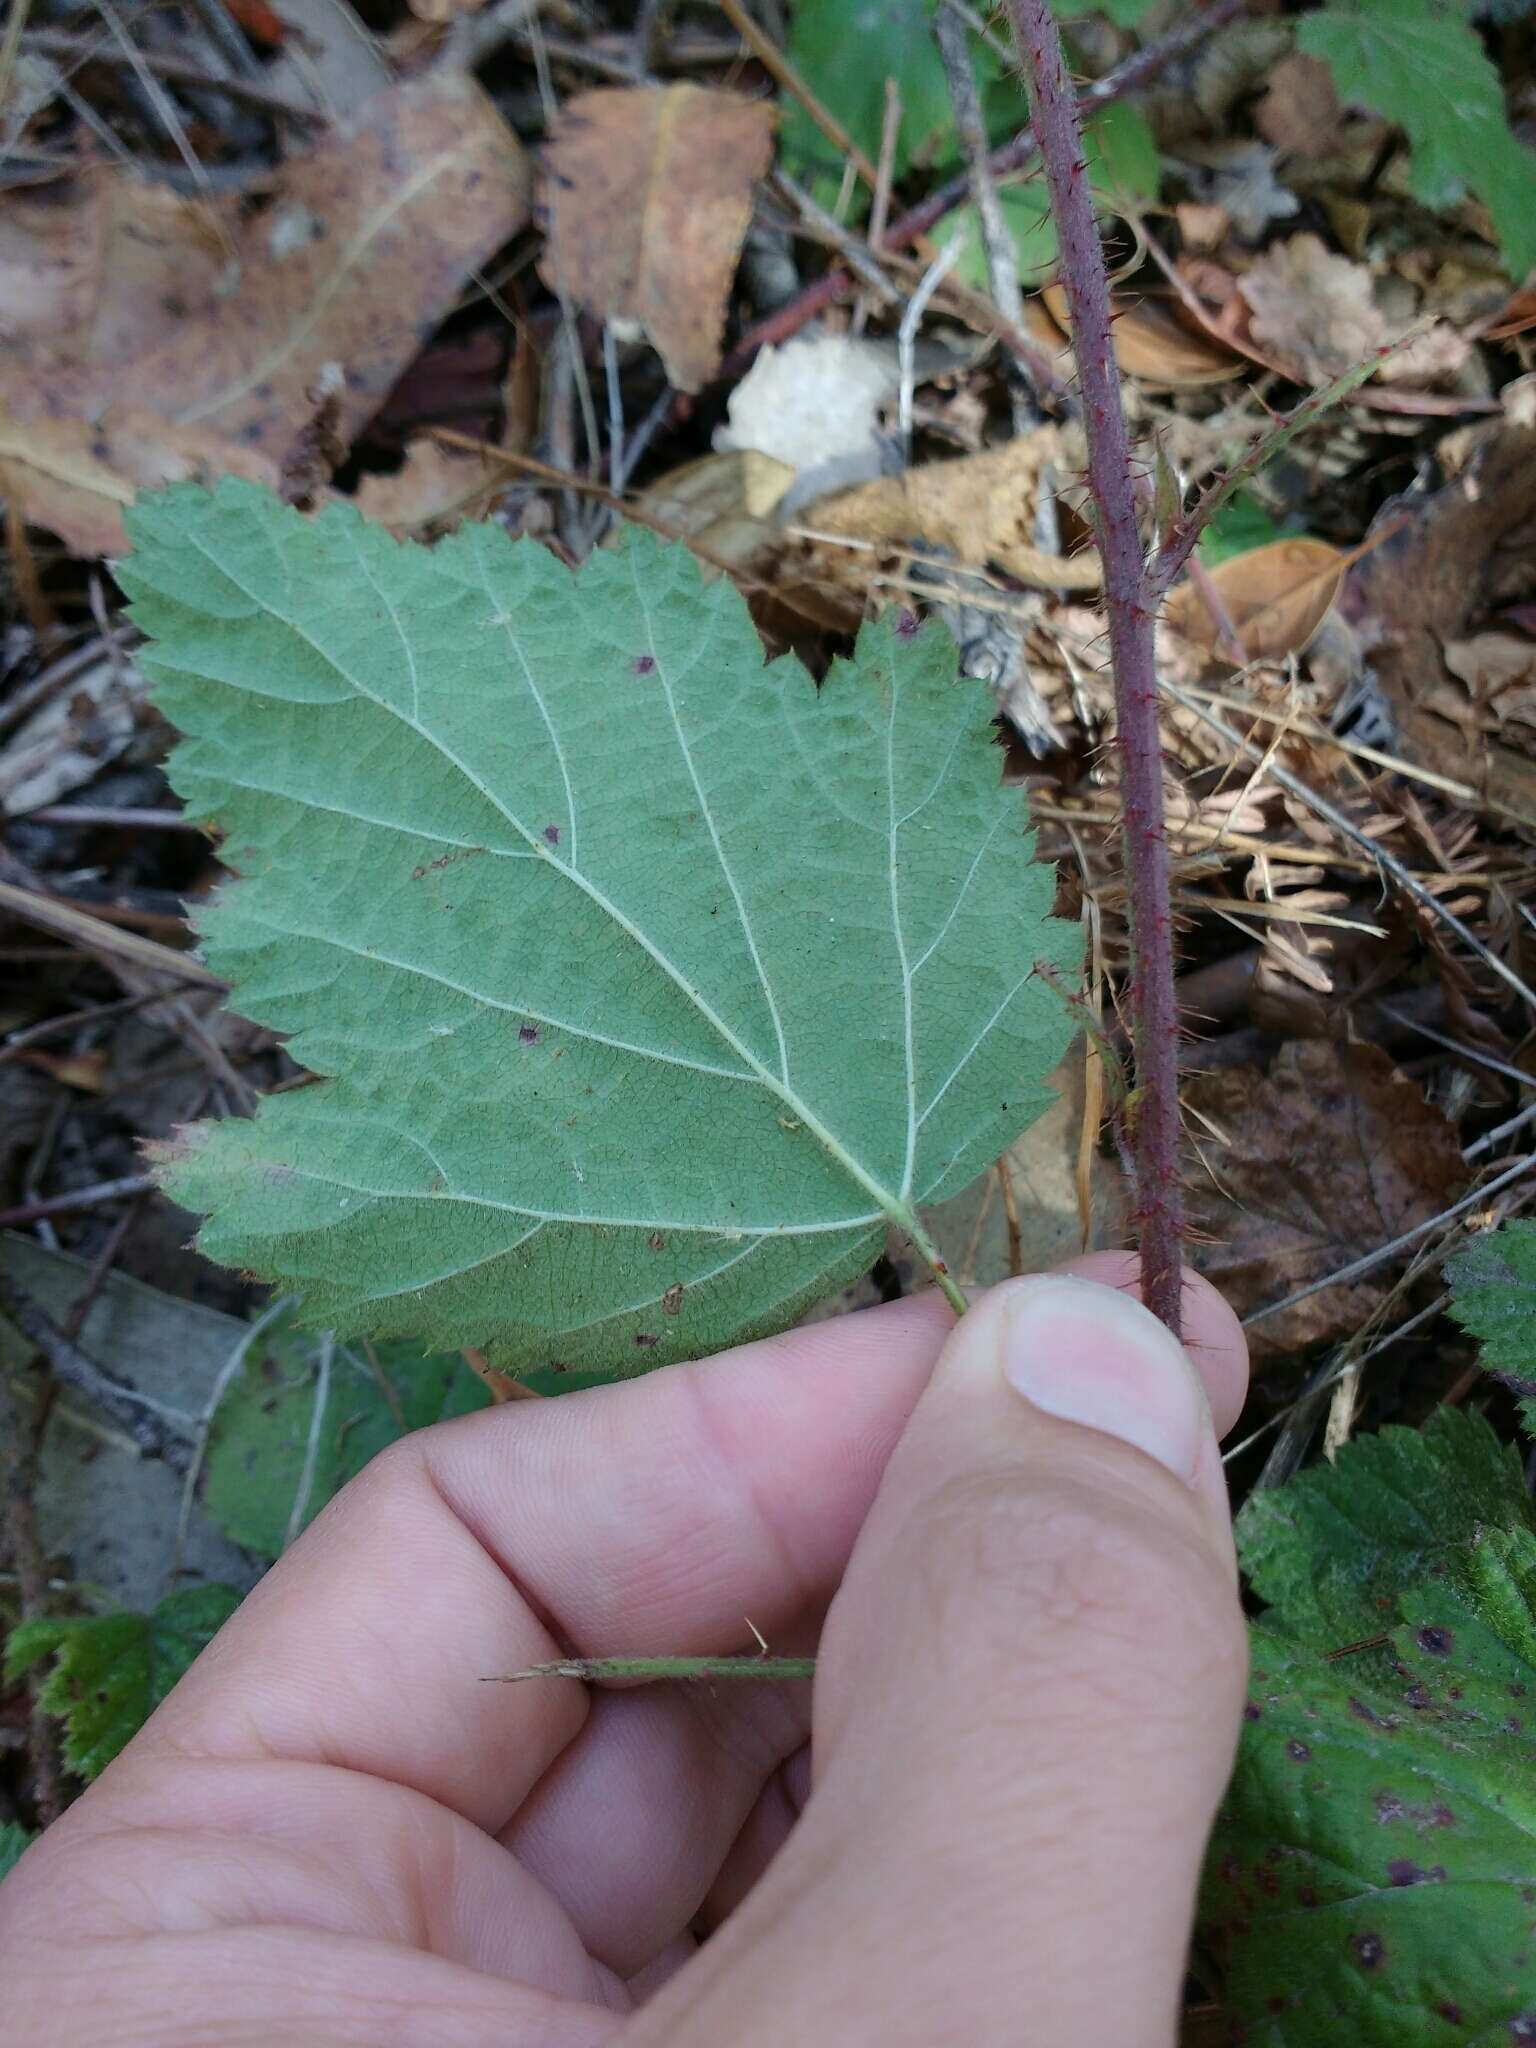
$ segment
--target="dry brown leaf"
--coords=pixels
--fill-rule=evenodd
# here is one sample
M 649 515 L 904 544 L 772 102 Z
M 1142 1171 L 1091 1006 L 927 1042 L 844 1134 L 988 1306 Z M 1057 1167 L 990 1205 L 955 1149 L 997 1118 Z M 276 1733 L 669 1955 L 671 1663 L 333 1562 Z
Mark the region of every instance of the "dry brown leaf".
M 550 286 L 604 321 L 642 329 L 659 352 L 672 385 L 685 392 L 697 391 L 717 369 L 727 301 L 756 186 L 771 160 L 775 116 L 771 104 L 684 83 L 658 87 L 594 90 L 569 101 L 557 120 L 545 153 L 544 197 L 549 235 L 541 270 Z
M 355 494 L 356 507 L 368 518 L 402 534 L 482 516 L 491 497 L 509 481 L 509 468 L 490 457 L 441 447 L 429 434 L 409 441 L 402 468 L 388 475 L 371 474 L 362 478 Z
M 1210 1133 L 1199 1145 L 1208 1171 L 1197 1174 L 1190 1194 L 1189 1221 L 1199 1236 L 1194 1261 L 1243 1316 L 1372 1252 L 1455 1203 L 1469 1182 L 1455 1129 L 1378 1047 L 1309 1040 L 1284 1045 L 1268 1073 L 1245 1066 L 1193 1077 L 1184 1094 L 1191 1116 Z M 1248 1336 L 1256 1359 L 1354 1335 L 1383 1297 L 1393 1269 L 1385 1267 L 1357 1282 L 1326 1288 L 1288 1311 L 1256 1322 Z
M 1369 270 L 1329 251 L 1319 236 L 1305 232 L 1273 246 L 1244 274 L 1237 288 L 1251 310 L 1252 334 L 1304 382 L 1325 384 L 1385 346 L 1390 337 L 1387 320 L 1375 301 L 1373 281 Z
M 0 490 L 25 508 L 27 519 L 62 536 L 74 551 L 83 555 L 116 555 L 127 546 L 120 517 L 139 491 L 178 481 L 213 482 L 222 474 L 233 473 L 277 488 L 278 467 L 256 450 L 234 446 L 204 429 L 178 427 L 157 414 L 123 406 L 110 409 L 95 423 L 73 418 L 16 419 L 0 408 Z
M 1343 552 L 1327 543 L 1307 536 L 1279 540 L 1225 560 L 1206 573 L 1251 660 L 1281 660 L 1304 649 L 1314 636 L 1335 599 L 1348 561 Z M 1193 581 L 1181 584 L 1168 598 L 1164 612 L 1173 631 L 1209 656 L 1219 652 L 1222 634 Z
M 1243 360 L 1228 348 L 1184 325 L 1168 308 L 1154 301 L 1119 299 L 1113 301 L 1115 353 L 1122 371 L 1153 387 L 1167 389 L 1197 389 L 1231 381 L 1244 372 Z M 1056 347 L 1064 347 L 1067 328 L 1065 293 L 1054 284 L 1041 293 Z
M 1498 725 L 1514 722 L 1536 729 L 1536 641 L 1518 635 L 1495 630 L 1444 644 L 1444 661 L 1451 674 L 1467 685 L 1476 706 L 1485 709 Z
M 328 378 L 340 390 L 333 429 L 346 444 L 366 422 L 473 270 L 527 219 L 529 179 L 521 147 L 481 88 L 463 77 L 433 74 L 374 96 L 351 125 L 285 166 L 268 208 L 245 220 L 231 207 L 219 216 L 235 252 L 212 265 L 204 235 L 210 216 L 189 216 L 183 202 L 156 202 L 162 239 L 145 242 L 143 196 L 121 181 L 107 189 L 111 206 L 130 208 L 129 225 L 103 235 L 102 299 L 84 353 L 61 367 L 41 367 L 38 342 L 0 362 L 0 399 L 26 517 L 55 527 L 83 551 L 115 546 L 121 491 L 177 473 L 252 472 L 255 457 L 279 468 L 315 411 L 315 393 Z M 156 419 L 170 430 L 162 451 L 150 445 Z M 109 452 L 92 454 L 103 431 Z
M 1489 604 L 1530 580 L 1530 549 L 1524 533 L 1536 512 L 1536 375 L 1509 385 L 1502 395 L 1505 417 L 1441 441 L 1441 460 L 1456 471 L 1437 492 L 1411 491 L 1381 507 L 1364 550 L 1347 579 L 1343 606 L 1372 646 L 1369 659 L 1400 727 L 1401 751 L 1439 771 L 1470 783 L 1529 818 L 1536 818 L 1536 772 L 1531 751 L 1502 744 L 1489 735 L 1466 686 L 1447 671 L 1444 652 Z
M 1069 558 L 1045 553 L 1033 544 L 1034 510 L 1043 467 L 1058 460 L 1060 444 L 1056 430 L 1047 425 L 978 455 L 926 465 L 817 502 L 799 515 L 804 525 L 823 532 L 871 541 L 917 543 L 948 550 L 959 562 L 976 567 L 991 564 L 1033 587 L 1081 592 L 1099 589 L 1102 575 L 1096 551 L 1086 550 Z
M 1297 51 L 1282 58 L 1269 73 L 1267 88 L 1253 115 L 1260 134 L 1278 149 L 1301 158 L 1327 156 L 1337 148 L 1342 112 L 1329 66 L 1320 59 Z

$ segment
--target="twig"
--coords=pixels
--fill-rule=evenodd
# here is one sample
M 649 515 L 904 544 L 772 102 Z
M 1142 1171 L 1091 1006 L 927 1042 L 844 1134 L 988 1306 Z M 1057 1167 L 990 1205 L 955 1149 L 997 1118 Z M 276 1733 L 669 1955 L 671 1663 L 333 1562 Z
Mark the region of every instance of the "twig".
M 1019 278 L 1016 247 L 1006 221 L 991 170 L 985 125 L 970 55 L 967 22 L 949 0 L 941 0 L 934 23 L 955 116 L 956 130 L 978 219 L 989 288 L 1000 313 L 1015 329 L 1025 329 L 1025 313 Z
M 514 1673 L 484 1678 L 483 1683 L 514 1683 L 543 1678 L 572 1678 L 588 1682 L 623 1680 L 738 1680 L 807 1681 L 815 1676 L 816 1659 L 753 1655 L 736 1657 L 583 1658 L 554 1661 Z
M 1009 0 L 1056 227 L 1088 446 L 1088 481 L 1095 508 L 1117 716 L 1116 743 L 1121 763 L 1132 971 L 1128 991 L 1137 1076 L 1132 1137 L 1143 1292 L 1147 1305 L 1177 1335 L 1181 1330 L 1182 1242 L 1178 1076 L 1179 1021 L 1175 989 L 1169 867 L 1163 820 L 1163 784 L 1158 688 L 1153 645 L 1154 613 L 1137 520 L 1132 452 L 1113 342 L 1108 278 L 1086 171 L 1078 106 L 1067 76 L 1061 41 L 1049 0 Z
M 42 1355 L 53 1375 L 108 1415 L 125 1432 L 142 1455 L 160 1458 L 173 1470 L 184 1471 L 191 1453 L 182 1433 L 173 1426 L 167 1410 L 122 1382 L 73 1344 L 34 1299 L 4 1275 L 0 1273 L 0 1313 L 4 1314 Z
M 141 807 L 120 807 L 86 804 L 77 805 L 58 804 L 45 806 L 24 813 L 26 822 L 69 826 L 74 825 L 125 829 L 182 831 L 207 834 L 207 827 L 180 812 Z
M 98 1207 L 114 1201 L 143 1194 L 153 1189 L 156 1183 L 151 1175 L 131 1175 L 51 1196 L 39 1197 L 0 1211 L 0 1228 L 16 1228 L 56 1215 Z
M 103 37 L 91 38 L 63 30 L 36 28 L 26 32 L 26 48 L 73 63 L 73 70 L 92 62 L 140 67 L 171 82 L 203 87 L 268 113 L 311 126 L 323 124 L 324 114 L 294 102 L 254 76 L 213 77 L 198 61 L 163 52 L 135 48 L 138 64 L 120 47 L 115 47 Z
M 781 166 L 774 172 L 773 183 L 783 193 L 818 239 L 835 249 L 864 285 L 886 306 L 899 303 L 901 294 L 880 269 L 878 264 L 852 232 L 844 227 L 829 213 Z

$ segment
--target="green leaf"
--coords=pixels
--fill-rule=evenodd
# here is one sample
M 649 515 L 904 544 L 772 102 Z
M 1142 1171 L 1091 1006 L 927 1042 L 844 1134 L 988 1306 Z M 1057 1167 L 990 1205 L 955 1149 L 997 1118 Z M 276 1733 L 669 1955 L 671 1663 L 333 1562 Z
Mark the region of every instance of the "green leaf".
M 871 162 L 879 156 L 885 115 L 887 77 L 895 81 L 902 107 L 892 174 L 899 179 L 916 162 L 944 161 L 955 153 L 953 109 L 933 28 L 935 0 L 796 0 L 786 55 L 805 85 L 837 119 Z M 786 95 L 781 141 L 787 160 L 837 180 L 843 161 L 796 101 Z M 995 59 L 980 51 L 977 83 L 984 84 L 998 72 Z
M 203 1509 L 228 1538 L 263 1557 L 274 1558 L 304 1529 L 331 1497 L 385 1447 L 407 1432 L 489 1405 L 484 1382 L 457 1355 L 423 1356 L 420 1347 L 404 1343 L 350 1346 L 301 1332 L 289 1321 L 273 1325 L 221 1400 L 213 1425 L 205 1468 Z
M 1523 1379 L 1536 1378 L 1536 1222 L 1525 1219 L 1507 1222 L 1500 1230 L 1475 1237 L 1467 1249 L 1448 1262 L 1447 1270 L 1452 1282 L 1452 1314 L 1465 1330 L 1480 1341 L 1482 1366 Z
M 244 873 L 203 923 L 210 963 L 325 1083 L 270 1098 L 256 1118 L 196 1127 L 166 1175 L 178 1201 L 213 1214 L 201 1241 L 210 1255 L 307 1291 L 306 1317 L 327 1328 L 484 1346 L 504 1369 L 640 1370 L 781 1326 L 873 1260 L 888 1218 L 920 1231 L 915 1210 L 960 1190 L 1042 1111 L 1072 1024 L 1039 959 L 1071 979 L 1080 957 L 1076 930 L 1049 918 L 1053 876 L 1035 865 L 1021 797 L 1002 786 L 988 689 L 957 680 L 953 640 L 902 615 L 868 627 L 818 690 L 793 657 L 767 664 L 743 601 L 726 580 L 706 584 L 688 551 L 636 531 L 573 574 L 538 544 L 469 526 L 431 550 L 401 545 L 338 505 L 311 522 L 250 485 L 227 479 L 214 494 L 181 486 L 142 502 L 129 517 L 136 553 L 122 568 L 164 714 L 188 736 L 170 767 L 193 815 L 224 824 L 227 859 Z
M 1337 0 L 1324 10 L 1304 16 L 1298 27 L 1298 48 L 1329 63 L 1341 98 L 1375 112 L 1403 130 L 1412 148 L 1411 184 L 1415 196 L 1432 209 L 1451 206 L 1472 192 L 1487 206 L 1506 266 L 1519 279 L 1536 263 L 1536 208 L 1530 201 L 1536 182 L 1536 157 L 1511 132 L 1499 75 L 1464 14 L 1430 0 Z
M 1399 1595 L 1428 1578 L 1454 1578 L 1474 1544 L 1491 1530 L 1536 1530 L 1536 1513 L 1524 1484 L 1519 1458 L 1479 1416 L 1448 1408 L 1439 1410 L 1422 1431 L 1393 1426 L 1350 1443 L 1333 1463 L 1310 1468 L 1284 1487 L 1253 1493 L 1237 1520 L 1240 1558 L 1256 1593 L 1269 1605 L 1266 1626 L 1320 1649 L 1336 1650 L 1379 1633 L 1395 1621 Z
M 9 1822 L 0 1825 L 0 1881 L 4 1878 L 16 1864 L 24 1851 L 35 1837 L 33 1832 L 17 1823 Z
M 50 1655 L 56 1659 L 39 1696 L 41 1707 L 64 1720 L 64 1758 L 70 1769 L 88 1779 L 96 1777 L 128 1742 L 239 1603 L 239 1595 L 228 1586 L 210 1584 L 177 1590 L 149 1613 L 119 1612 L 98 1616 L 24 1621 L 9 1634 L 4 1675 L 11 1681 Z
M 1296 528 L 1281 526 L 1261 503 L 1249 493 L 1240 491 L 1227 503 L 1220 507 L 1205 529 L 1198 547 L 1200 557 L 1207 567 L 1215 567 L 1221 562 L 1283 538 Z
M 1536 1960 L 1530 1940 L 1532 1879 L 1536 1869 L 1536 1658 L 1536 1535 L 1524 1529 L 1490 1534 L 1471 1553 L 1465 1575 L 1404 1594 L 1386 1683 L 1359 1677 L 1355 1659 L 1328 1660 L 1289 1639 L 1255 1631 L 1251 1702 L 1237 1769 L 1218 1821 L 1203 1888 L 1201 1940 L 1219 1975 L 1225 2018 L 1249 2048 L 1439 2048 L 1449 2042 L 1520 2042 L 1536 2024 Z
M 1217 1824 L 1203 1885 L 1200 1934 L 1229 2028 L 1251 2048 L 1422 2048 L 1525 2040 L 1517 2025 L 1536 2022 L 1536 1957 L 1529 1939 L 1536 1840 L 1536 1532 L 1516 1461 L 1479 1419 L 1443 1410 L 1422 1434 L 1400 1429 L 1346 1446 L 1334 1467 L 1312 1472 L 1244 1512 L 1243 1546 L 1259 1592 L 1278 1603 L 1253 1632 L 1253 1675 L 1238 1764 Z

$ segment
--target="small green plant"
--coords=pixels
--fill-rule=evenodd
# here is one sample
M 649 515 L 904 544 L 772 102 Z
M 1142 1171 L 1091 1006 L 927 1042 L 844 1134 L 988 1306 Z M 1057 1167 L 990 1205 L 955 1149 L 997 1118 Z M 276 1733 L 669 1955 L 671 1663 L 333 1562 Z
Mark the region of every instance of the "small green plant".
M 116 1612 L 95 1616 L 31 1619 L 10 1631 L 3 1674 L 9 1683 L 49 1657 L 54 1660 L 39 1697 L 39 1704 L 64 1722 L 64 1762 L 82 1778 L 93 1779 L 111 1762 L 234 1610 L 240 1596 L 231 1588 L 212 1583 L 173 1592 L 149 1613 Z
M 1445 1409 L 1420 1430 L 1392 1427 L 1347 1445 L 1335 1461 L 1252 1498 L 1237 1521 L 1241 1561 L 1265 1610 L 1254 1627 L 1252 1692 L 1238 1763 L 1214 1838 L 1203 1892 L 1201 1941 L 1229 2022 L 1262 2048 L 1330 2048 L 1345 2038 L 1366 2048 L 1437 2048 L 1444 2042 L 1536 2039 L 1536 1984 L 1528 1956 L 1536 1842 L 1536 1515 L 1518 1457 L 1480 1417 Z M 1521 1222 L 1478 1242 L 1454 1264 L 1456 1316 L 1484 1341 L 1484 1364 L 1526 1375 L 1536 1368 L 1536 1325 L 1529 1314 L 1536 1273 L 1536 1225 Z

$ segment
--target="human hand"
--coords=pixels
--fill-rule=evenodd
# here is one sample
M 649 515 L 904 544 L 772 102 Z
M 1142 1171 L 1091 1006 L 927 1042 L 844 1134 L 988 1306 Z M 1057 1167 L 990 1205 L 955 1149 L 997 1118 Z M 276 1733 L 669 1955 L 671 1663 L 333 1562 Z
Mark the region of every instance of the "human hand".
M 1123 1293 L 1048 1276 L 994 1289 L 957 1325 L 936 1295 L 870 1311 L 616 1387 L 482 1413 L 408 1437 L 371 1464 L 268 1575 L 126 1751 L 0 1887 L 0 1977 L 6 2026 L 30 2048 L 234 2048 L 747 2048 L 1015 2042 L 1166 2048 L 1173 2042 L 1195 1882 L 1238 1728 L 1246 1655 L 1215 1433 L 1236 1418 L 1247 1366 L 1236 1320 L 1204 1282 L 1186 1283 L 1186 1330 L 1205 1393 L 1173 1340 Z M 573 1679 L 490 1686 L 479 1681 L 560 1656 L 740 1652 L 749 1616 L 779 1653 L 821 1648 L 815 1688 L 761 1682 L 590 1690 Z M 1127 1287 L 1135 1262 L 1100 1254 L 1066 1270 Z M 1003 1362 L 1022 1362 L 1029 1399 L 1010 1386 Z

